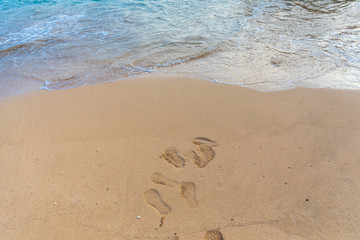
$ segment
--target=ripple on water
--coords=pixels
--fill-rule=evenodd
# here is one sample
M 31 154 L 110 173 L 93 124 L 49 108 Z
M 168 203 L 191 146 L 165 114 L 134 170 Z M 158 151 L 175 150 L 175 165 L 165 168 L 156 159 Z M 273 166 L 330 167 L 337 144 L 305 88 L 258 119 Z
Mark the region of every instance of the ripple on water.
M 34 1 L 30 2 L 3 0 L 0 7 L 0 89 L 0 97 L 16 93 L 16 86 L 23 82 L 36 81 L 42 83 L 44 89 L 55 90 L 127 78 L 149 72 L 158 71 L 175 73 L 244 86 L 265 91 L 288 89 L 298 86 L 307 87 L 360 88 L 360 46 L 359 42 L 360 30 L 360 1 L 330 0 L 307 1 L 293 0 L 264 0 L 242 1 L 234 0 L 182 1 L 168 0 L 146 1 L 129 0 L 115 1 L 66 0 L 54 1 Z M 10 84 L 14 78 L 18 84 Z

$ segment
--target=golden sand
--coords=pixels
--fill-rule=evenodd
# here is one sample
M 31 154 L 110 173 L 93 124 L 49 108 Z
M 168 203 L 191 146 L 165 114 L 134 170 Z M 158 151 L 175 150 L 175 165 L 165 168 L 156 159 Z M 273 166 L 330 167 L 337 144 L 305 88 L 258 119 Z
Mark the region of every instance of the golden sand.
M 360 91 L 301 89 L 281 92 L 263 93 L 239 87 L 171 76 L 151 75 L 134 79 L 54 92 L 38 91 L 6 99 L 0 100 L 0 239 L 47 239 L 168 239 L 191 240 L 207 238 L 206 233 L 216 228 L 224 240 L 287 239 L 359 239 L 360 199 Z

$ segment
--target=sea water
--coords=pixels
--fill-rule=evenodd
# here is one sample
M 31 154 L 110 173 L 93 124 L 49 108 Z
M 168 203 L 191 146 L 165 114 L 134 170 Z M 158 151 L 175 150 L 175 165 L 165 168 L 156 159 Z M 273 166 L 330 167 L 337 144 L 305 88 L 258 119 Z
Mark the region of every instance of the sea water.
M 0 0 L 0 98 L 39 88 L 55 90 L 124 79 L 151 72 L 167 72 L 214 81 L 239 85 L 263 91 L 272 91 L 288 89 L 296 87 L 311 87 L 345 89 L 360 89 L 360 1 L 351 0 L 171 0 Z

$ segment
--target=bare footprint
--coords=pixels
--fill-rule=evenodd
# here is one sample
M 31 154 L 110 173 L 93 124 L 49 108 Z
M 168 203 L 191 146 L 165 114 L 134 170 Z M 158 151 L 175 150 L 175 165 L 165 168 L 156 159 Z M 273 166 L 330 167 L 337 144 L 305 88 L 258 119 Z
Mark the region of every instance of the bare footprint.
M 146 191 L 145 190 L 143 197 L 144 197 L 144 201 L 150 206 L 152 207 L 159 212 L 160 215 L 165 215 L 169 213 L 171 209 L 170 208 L 167 204 L 163 202 L 161 198 L 159 193 L 154 189 L 150 189 Z
M 206 167 L 209 163 L 211 161 L 215 158 L 215 152 L 213 148 L 217 146 L 216 142 L 207 138 L 201 137 L 197 137 L 199 138 L 194 138 L 192 142 L 197 148 L 196 152 L 191 150 L 186 153 L 187 157 L 191 159 L 198 168 L 202 168 Z
M 185 163 L 184 159 L 181 157 L 179 155 L 174 147 L 171 147 L 167 149 L 166 148 L 165 153 L 162 154 L 161 157 L 172 165 L 176 168 L 180 168 L 184 167 Z
M 217 147 L 218 144 L 214 141 L 204 137 L 196 137 L 198 138 L 194 138 L 192 142 L 195 145 L 199 145 L 197 146 L 204 145 L 208 145 L 212 147 Z
M 195 197 L 195 187 L 194 183 L 190 182 L 181 182 L 180 191 L 180 195 L 185 201 L 188 207 L 193 208 L 199 207 Z
M 199 148 L 199 150 L 203 156 L 206 160 L 208 162 L 209 162 L 214 159 L 215 155 L 215 152 L 211 146 L 207 145 L 200 145 Z
M 204 148 L 204 150 L 203 148 L 204 153 L 199 150 L 202 154 L 201 158 L 196 152 L 191 150 L 186 153 L 186 156 L 191 159 L 196 166 L 196 167 L 201 168 L 202 168 L 206 167 L 209 163 L 214 158 L 215 154 L 213 154 L 207 150 L 206 149 L 207 145 L 204 145 Z M 201 146 L 199 147 L 203 147 L 203 146 Z
M 219 230 L 210 230 L 208 231 L 207 231 L 204 237 L 204 240 L 224 240 L 222 234 Z
M 171 240 L 179 240 L 179 237 L 177 236 L 172 236 L 167 239 Z
M 152 178 L 150 178 L 152 182 L 158 184 L 163 185 L 169 187 L 175 187 L 178 183 L 174 180 L 169 179 L 163 176 L 161 173 L 156 172 L 150 177 Z

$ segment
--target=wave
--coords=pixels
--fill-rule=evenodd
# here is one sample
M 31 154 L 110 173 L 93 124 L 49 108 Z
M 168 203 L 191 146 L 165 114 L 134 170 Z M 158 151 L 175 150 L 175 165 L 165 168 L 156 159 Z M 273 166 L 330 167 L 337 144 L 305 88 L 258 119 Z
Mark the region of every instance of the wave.
M 44 83 L 44 89 L 55 90 L 128 78 L 149 72 L 160 71 L 179 73 L 216 81 L 242 85 L 263 90 L 289 88 L 299 86 L 317 86 L 324 87 L 355 86 L 360 74 L 360 54 L 359 33 L 360 2 L 340 0 L 318 0 L 310 1 L 288 0 L 260 0 L 246 1 L 230 0 L 186 1 L 164 0 L 139 2 L 133 0 L 111 1 L 97 1 L 83 0 L 75 2 L 68 0 L 29 3 L 0 12 L 0 49 L 0 75 L 5 81 L 0 80 L 0 84 L 7 84 L 12 78 L 28 80 L 33 79 Z M 330 83 L 320 76 L 333 76 L 338 79 Z

